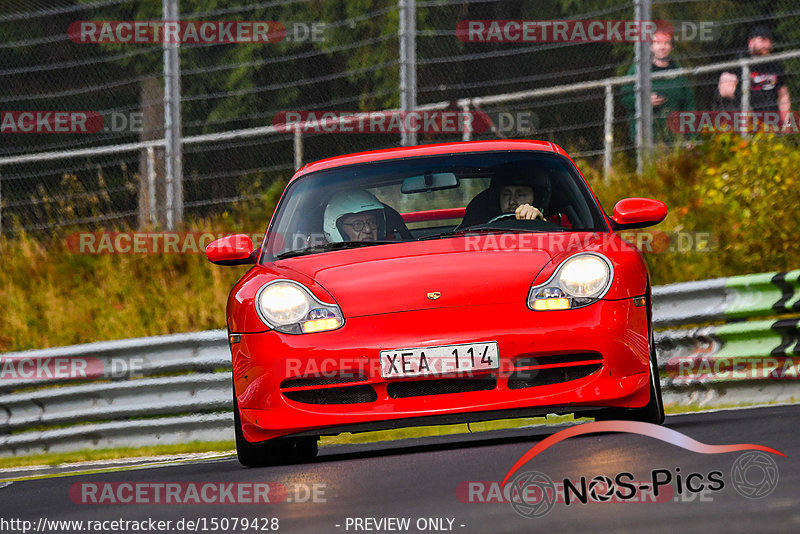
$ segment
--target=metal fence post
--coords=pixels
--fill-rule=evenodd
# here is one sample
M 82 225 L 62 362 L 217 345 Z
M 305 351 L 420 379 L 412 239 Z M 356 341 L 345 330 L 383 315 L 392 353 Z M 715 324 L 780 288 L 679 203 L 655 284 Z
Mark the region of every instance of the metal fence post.
M 649 21 L 651 17 L 651 0 L 634 0 L 635 20 L 639 23 L 640 39 L 635 43 L 636 73 L 635 91 L 636 95 L 636 137 L 637 159 L 637 171 L 640 175 L 643 171 L 645 163 L 650 161 L 653 142 L 652 126 L 651 79 L 651 71 L 650 44 L 642 39 L 641 30 L 644 21 Z
M 750 67 L 749 63 L 743 62 L 742 65 L 742 87 L 741 110 L 744 117 L 746 118 L 751 108 L 750 104 L 751 90 Z M 747 127 L 745 124 L 744 129 L 741 133 L 743 137 L 748 137 L 747 132 Z
M 294 132 L 294 163 L 295 171 L 302 167 L 303 163 L 303 144 L 302 135 L 299 128 Z
M 176 224 L 182 222 L 183 214 L 182 161 L 180 98 L 180 67 L 179 50 L 180 42 L 168 42 L 163 43 L 165 93 L 164 91 L 165 151 L 166 198 L 166 221 L 168 230 L 173 230 Z M 162 0 L 163 18 L 165 25 L 179 20 L 178 0 Z
M 470 101 L 471 100 L 467 99 L 460 102 L 462 111 L 464 112 L 464 116 L 462 122 L 462 141 L 472 141 L 472 132 L 471 121 L 468 117 L 470 112 Z
M 741 111 L 745 114 L 750 111 L 751 84 L 750 75 L 750 67 L 748 63 L 743 63 L 742 68 L 742 88 Z
M 613 87 L 609 80 L 605 85 L 605 105 L 604 128 L 604 147 L 603 174 L 605 181 L 609 181 L 612 167 L 613 145 L 614 140 L 613 133 L 614 102 L 613 99 Z
M 149 218 L 151 226 L 155 228 L 157 224 L 156 201 L 156 183 L 155 160 L 155 150 L 153 146 L 148 146 L 146 150 L 146 164 L 148 188 Z
M 416 109 L 417 103 L 416 62 L 416 0 L 399 0 L 399 37 L 400 71 L 400 108 L 403 113 L 407 113 Z M 402 146 L 417 145 L 417 133 L 403 131 L 401 135 L 401 142 Z

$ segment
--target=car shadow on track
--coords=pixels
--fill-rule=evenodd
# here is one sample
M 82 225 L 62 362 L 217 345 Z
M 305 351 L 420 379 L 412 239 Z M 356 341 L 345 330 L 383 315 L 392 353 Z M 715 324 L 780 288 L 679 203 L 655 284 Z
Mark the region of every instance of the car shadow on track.
M 312 461 L 313 463 L 338 461 L 359 458 L 368 458 L 410 454 L 424 452 L 465 449 L 519 443 L 534 443 L 542 440 L 549 436 L 574 424 L 567 424 L 534 426 L 512 429 L 485 431 L 475 433 L 457 434 L 441 436 L 434 436 L 357 444 L 333 445 L 320 447 L 319 456 Z

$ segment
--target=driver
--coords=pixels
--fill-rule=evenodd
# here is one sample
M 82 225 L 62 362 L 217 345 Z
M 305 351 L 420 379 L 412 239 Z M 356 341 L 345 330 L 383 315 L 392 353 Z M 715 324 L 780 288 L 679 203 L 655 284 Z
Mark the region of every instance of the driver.
M 506 216 L 521 220 L 545 220 L 543 213 L 547 208 L 551 194 L 550 181 L 547 174 L 536 169 L 521 169 L 515 166 L 498 169 L 488 188 L 479 194 L 468 204 L 461 227 L 465 227 L 488 222 L 502 216 Z
M 532 186 L 524 183 L 516 183 L 512 182 L 501 185 L 499 195 L 500 209 L 502 213 L 514 213 L 517 220 L 530 220 L 537 219 L 544 220 L 544 215 L 540 210 L 532 205 L 534 201 L 534 190 Z
M 323 228 L 326 239 L 330 242 L 357 241 L 377 241 L 379 235 L 384 237 L 386 225 L 384 206 L 375 196 L 364 190 L 356 189 L 335 194 L 328 203 L 324 211 Z
M 491 222 L 499 218 L 513 218 L 517 220 L 537 220 L 549 222 L 568 228 L 572 227 L 568 218 L 562 213 L 551 213 L 547 215 L 552 194 L 550 177 L 545 169 L 537 168 L 521 168 L 517 166 L 505 166 L 496 170 L 489 187 L 480 193 L 467 205 L 463 219 L 457 229 L 462 229 Z

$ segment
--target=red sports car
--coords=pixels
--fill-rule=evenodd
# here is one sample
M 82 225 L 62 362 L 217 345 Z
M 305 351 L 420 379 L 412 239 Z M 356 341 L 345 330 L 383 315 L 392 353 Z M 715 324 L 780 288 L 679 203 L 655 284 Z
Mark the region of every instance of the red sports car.
M 657 200 L 633 198 L 620 201 L 608 217 L 565 150 L 549 142 L 503 140 L 444 144 L 383 150 L 337 157 L 305 165 L 290 180 L 275 211 L 262 245 L 254 250 L 249 236 L 228 236 L 207 246 L 207 258 L 218 264 L 255 264 L 234 287 L 228 299 L 227 318 L 232 359 L 235 424 L 238 458 L 246 467 L 293 461 L 315 455 L 319 435 L 582 411 L 598 418 L 630 418 L 662 424 L 664 416 L 652 334 L 649 274 L 640 251 L 613 232 L 656 224 L 665 218 L 668 208 Z

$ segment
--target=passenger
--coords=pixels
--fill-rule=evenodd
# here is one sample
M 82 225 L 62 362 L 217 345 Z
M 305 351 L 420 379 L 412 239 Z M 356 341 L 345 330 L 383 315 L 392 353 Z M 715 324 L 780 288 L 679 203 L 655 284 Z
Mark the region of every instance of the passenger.
M 378 236 L 385 237 L 386 219 L 384 205 L 373 195 L 366 191 L 355 189 L 338 193 L 332 197 L 325 209 L 323 224 L 323 229 L 326 239 L 330 242 L 359 241 L 378 241 Z

